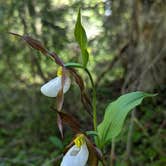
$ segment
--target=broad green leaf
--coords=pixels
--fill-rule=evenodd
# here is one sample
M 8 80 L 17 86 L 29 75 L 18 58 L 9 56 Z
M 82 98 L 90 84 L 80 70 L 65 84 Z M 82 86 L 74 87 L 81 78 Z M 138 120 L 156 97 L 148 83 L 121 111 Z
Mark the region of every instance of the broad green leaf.
M 89 59 L 89 54 L 87 50 L 87 38 L 86 33 L 83 26 L 82 27 L 81 20 L 81 11 L 79 8 L 79 10 L 76 23 L 74 32 L 75 38 L 78 43 L 80 47 L 82 56 L 83 65 L 85 68 Z
M 150 94 L 138 91 L 136 92 L 132 92 L 121 96 L 116 100 L 108 105 L 105 111 L 105 113 L 103 121 L 99 124 L 97 129 L 100 140 L 100 146 L 102 147 L 106 144 L 108 143 L 120 133 L 123 126 L 124 121 L 127 115 L 132 109 L 140 104 L 145 97 L 148 97 L 155 96 L 154 94 Z
M 86 33 L 83 26 L 82 27 L 81 20 L 81 11 L 79 8 L 79 10 L 76 23 L 75 27 L 75 31 L 74 32 L 76 40 L 80 46 L 81 50 L 83 48 L 85 48 L 87 47 L 87 38 Z

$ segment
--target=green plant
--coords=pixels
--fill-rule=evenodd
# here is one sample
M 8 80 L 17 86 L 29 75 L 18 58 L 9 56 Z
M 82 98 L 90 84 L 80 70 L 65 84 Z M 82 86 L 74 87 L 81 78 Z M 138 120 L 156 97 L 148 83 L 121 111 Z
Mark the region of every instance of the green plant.
M 80 165 L 85 166 L 87 162 L 90 165 L 96 166 L 100 163 L 105 165 L 104 157 L 103 157 L 102 153 L 108 144 L 110 144 L 112 140 L 116 140 L 117 137 L 121 131 L 126 117 L 129 112 L 134 108 L 140 104 L 144 98 L 154 96 L 154 94 L 149 94 L 141 91 L 133 92 L 120 96 L 118 99 L 110 103 L 106 108 L 103 120 L 99 125 L 97 119 L 97 113 L 96 102 L 97 98 L 95 85 L 93 80 L 92 75 L 88 68 L 89 54 L 87 49 L 88 45 L 87 37 L 84 28 L 81 23 L 81 10 L 79 10 L 74 32 L 76 40 L 79 46 L 81 51 L 82 63 L 71 62 L 65 63 L 61 60 L 57 54 L 49 51 L 37 40 L 25 35 L 22 36 L 14 33 L 10 33 L 21 38 L 25 41 L 32 47 L 43 53 L 43 54 L 52 58 L 59 66 L 56 77 L 41 87 L 41 92 L 45 95 L 49 97 L 56 97 L 57 101 L 56 108 L 52 108 L 57 111 L 57 122 L 62 138 L 63 136 L 63 124 L 68 124 L 72 129 L 75 133 L 75 136 L 69 145 L 65 149 L 64 153 L 66 153 L 62 161 L 61 166 L 67 165 L 72 166 Z M 64 98 L 64 94 L 69 90 L 71 83 L 70 77 L 74 77 L 75 81 L 78 85 L 80 89 L 81 96 L 81 100 L 86 109 L 88 114 L 92 116 L 93 122 L 93 126 L 94 130 L 92 131 L 81 130 L 79 122 L 74 117 L 67 113 L 62 110 L 63 106 Z M 92 95 L 92 103 L 86 92 L 85 83 L 83 79 L 79 73 L 78 73 L 77 69 L 83 70 L 88 76 L 90 80 L 93 92 Z M 56 137 L 51 137 L 50 140 L 61 150 L 63 147 L 63 143 Z M 89 138 L 92 137 L 93 141 Z

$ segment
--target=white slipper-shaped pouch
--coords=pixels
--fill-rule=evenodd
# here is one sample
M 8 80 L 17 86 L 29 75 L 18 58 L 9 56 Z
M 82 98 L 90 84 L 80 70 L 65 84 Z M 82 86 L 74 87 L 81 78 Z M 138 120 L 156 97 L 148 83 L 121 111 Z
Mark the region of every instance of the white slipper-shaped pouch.
M 61 161 L 61 166 L 86 166 L 88 160 L 89 154 L 89 152 L 83 135 L 81 135 L 77 137 L 74 142 L 75 142 L 75 145 L 70 148 L 64 156 L 62 162 Z
M 61 89 L 62 85 L 61 80 L 62 82 L 62 76 L 57 76 L 59 77 L 56 77 L 45 84 L 41 87 L 41 91 L 43 95 L 44 94 L 46 96 L 51 97 L 55 97 L 59 94 L 58 93 Z M 63 93 L 65 93 L 69 90 L 71 83 L 71 81 L 69 77 L 66 77 L 65 80 L 63 89 Z

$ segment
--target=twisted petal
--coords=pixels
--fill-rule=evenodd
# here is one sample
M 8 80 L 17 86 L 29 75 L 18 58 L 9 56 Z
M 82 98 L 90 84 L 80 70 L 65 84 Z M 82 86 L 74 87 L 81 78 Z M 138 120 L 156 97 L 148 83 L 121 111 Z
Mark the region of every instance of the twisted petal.
M 52 97 L 56 97 L 61 88 L 62 84 L 61 86 L 62 77 L 55 77 L 55 78 L 51 80 L 45 84 L 41 87 L 41 91 L 45 96 Z M 66 77 L 63 90 L 63 93 L 66 93 L 70 87 L 71 81 L 69 77 Z
M 87 162 L 89 154 L 88 148 L 87 147 L 85 142 L 80 148 L 79 148 L 75 145 L 70 148 L 68 152 L 67 152 L 63 158 L 62 163 L 61 161 L 61 166 L 85 166 Z

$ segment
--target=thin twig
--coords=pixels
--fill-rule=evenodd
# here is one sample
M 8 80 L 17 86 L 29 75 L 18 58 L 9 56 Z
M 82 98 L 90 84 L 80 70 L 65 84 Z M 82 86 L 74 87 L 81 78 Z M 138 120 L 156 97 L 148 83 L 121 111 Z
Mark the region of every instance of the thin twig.
M 138 44 L 140 32 L 139 27 L 139 11 L 140 13 L 139 6 L 139 0 L 134 0 L 132 6 L 133 6 L 132 17 L 132 25 L 131 29 L 132 31 L 130 41 L 131 39 L 131 43 L 133 40 L 133 48 L 130 48 L 130 55 L 135 54 L 137 53 L 133 51 L 136 49 L 134 49 Z M 136 116 L 136 110 L 135 108 L 132 112 L 128 134 L 126 146 L 126 157 L 128 165 L 131 165 L 131 159 L 132 143 L 132 138 L 134 130 L 134 120 Z M 137 88 L 136 86 L 132 86 L 132 90 L 138 89 Z
M 133 119 L 134 121 L 143 132 L 145 136 L 150 137 L 150 136 L 144 127 L 138 120 L 136 117 Z
M 97 88 L 103 78 L 107 73 L 109 71 L 111 71 L 109 70 L 113 68 L 113 67 L 117 62 L 120 58 L 120 57 L 124 51 L 128 48 L 129 44 L 129 42 L 128 42 L 124 44 L 123 47 L 119 49 L 117 54 L 111 62 L 107 67 L 104 71 L 103 69 L 103 71 L 98 77 L 96 81 L 95 87 L 96 86 Z
M 126 159 L 129 163 L 130 162 L 131 156 L 132 142 L 132 137 L 134 129 L 134 121 L 136 113 L 136 109 L 135 108 L 132 112 L 131 119 L 130 120 L 130 124 L 128 134 L 126 148 Z

